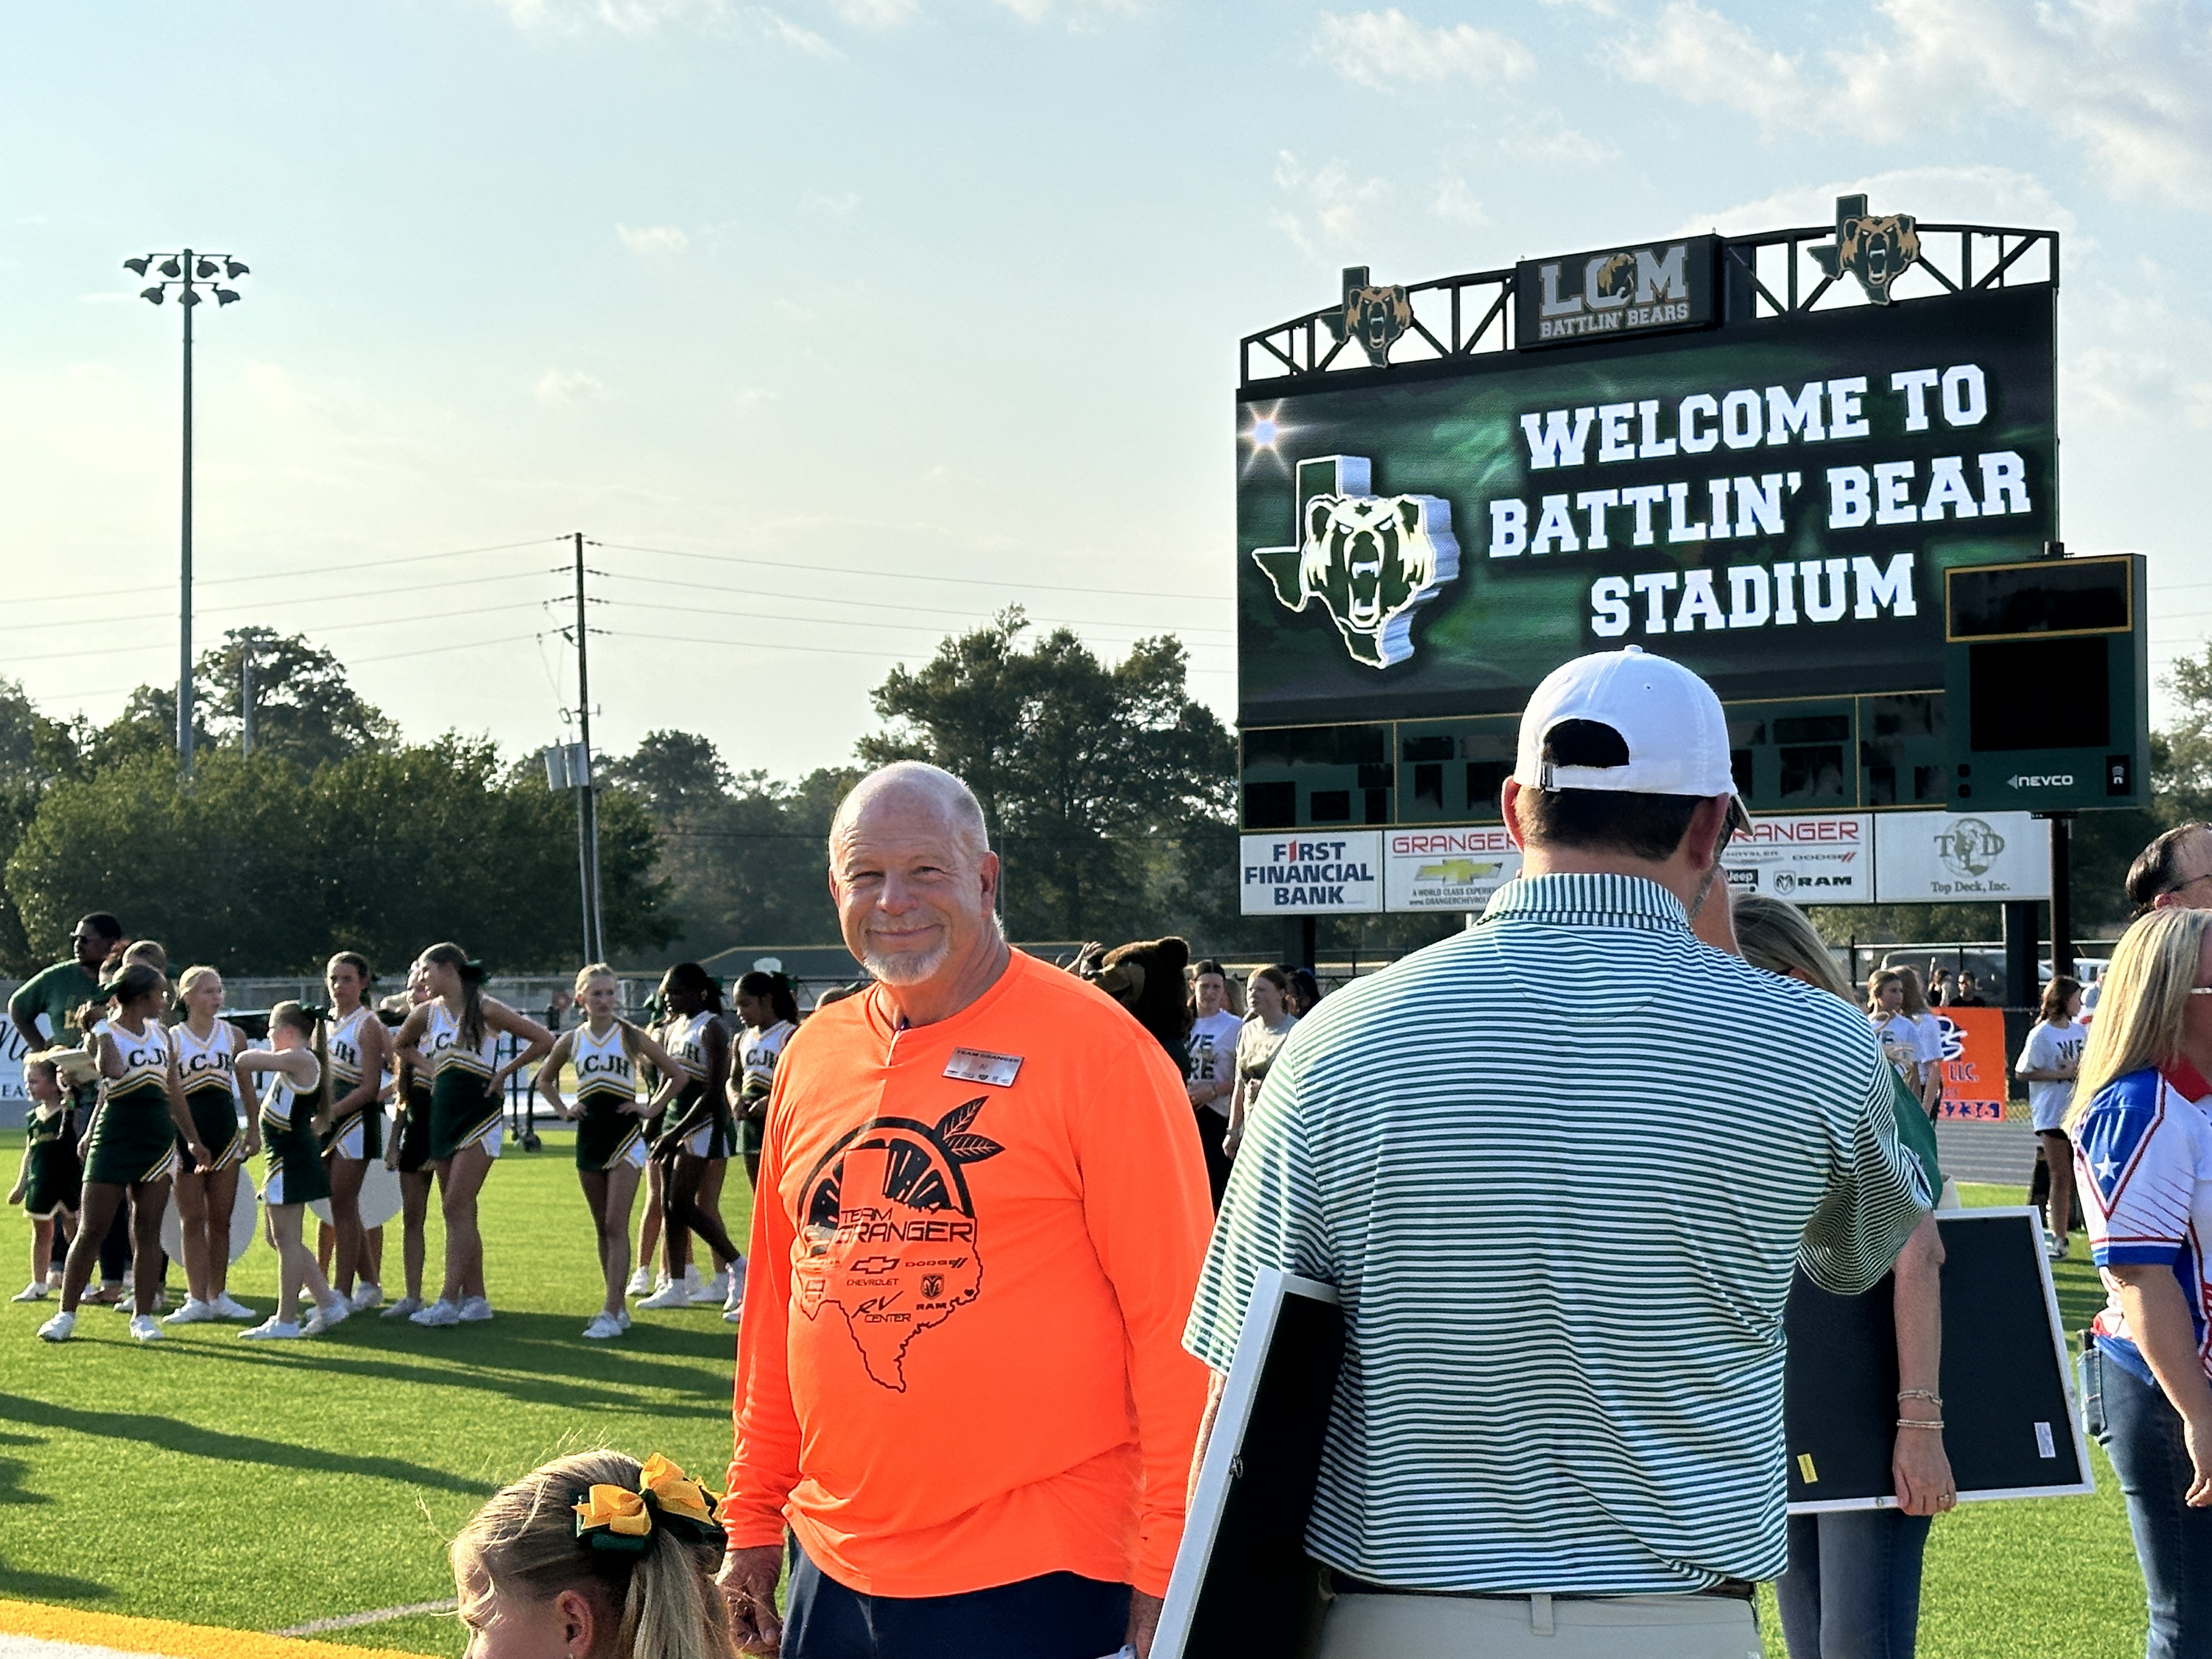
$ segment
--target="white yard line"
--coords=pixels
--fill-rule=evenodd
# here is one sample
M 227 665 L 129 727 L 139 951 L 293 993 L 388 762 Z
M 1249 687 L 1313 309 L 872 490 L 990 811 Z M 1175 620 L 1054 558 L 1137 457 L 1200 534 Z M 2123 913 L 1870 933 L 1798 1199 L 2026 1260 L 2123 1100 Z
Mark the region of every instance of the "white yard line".
M 456 1599 L 449 1599 L 403 1605 L 392 1607 L 313 1620 L 268 1633 L 280 1637 L 306 1638 L 335 1631 L 361 1627 L 416 1615 L 455 1612 L 458 1604 Z M 3 1646 L 0 1646 L 0 1659 L 18 1659 Z M 43 1659 L 43 1656 L 26 1655 L 23 1659 Z

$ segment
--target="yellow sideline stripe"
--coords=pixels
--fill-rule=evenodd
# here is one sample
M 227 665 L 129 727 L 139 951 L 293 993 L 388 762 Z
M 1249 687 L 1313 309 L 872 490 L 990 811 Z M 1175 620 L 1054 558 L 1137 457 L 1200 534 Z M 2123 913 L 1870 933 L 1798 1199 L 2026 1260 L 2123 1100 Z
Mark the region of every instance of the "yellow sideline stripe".
M 398 1651 L 271 1636 L 255 1632 L 90 1611 L 74 1607 L 0 1599 L 0 1633 L 161 1656 L 166 1659 L 356 1659 Z

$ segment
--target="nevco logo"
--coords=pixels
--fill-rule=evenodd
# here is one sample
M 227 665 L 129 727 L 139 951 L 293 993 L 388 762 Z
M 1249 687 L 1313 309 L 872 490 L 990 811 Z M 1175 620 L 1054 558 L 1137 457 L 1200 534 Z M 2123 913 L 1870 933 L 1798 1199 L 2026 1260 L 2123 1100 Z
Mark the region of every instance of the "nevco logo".
M 2007 780 L 2008 787 L 2018 788 L 2068 787 L 2073 786 L 2075 781 L 2073 775 L 2016 775 Z

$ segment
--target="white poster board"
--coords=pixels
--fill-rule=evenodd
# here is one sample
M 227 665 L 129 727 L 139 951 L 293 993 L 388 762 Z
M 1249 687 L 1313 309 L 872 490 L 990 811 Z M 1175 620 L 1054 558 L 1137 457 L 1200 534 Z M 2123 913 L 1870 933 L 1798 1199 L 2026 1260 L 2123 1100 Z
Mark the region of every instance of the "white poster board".
M 1873 902 L 1875 884 L 1872 813 L 1754 817 L 1749 828 L 1733 837 L 1723 856 L 1731 893 L 1765 895 L 1799 904 Z
M 1384 909 L 1395 912 L 1437 911 L 1480 913 L 1498 888 L 1518 877 L 1522 858 L 1502 825 L 1389 830 L 1384 834 Z
M 1240 838 L 1241 910 L 1246 915 L 1373 913 L 1382 910 L 1381 831 L 1305 830 L 1264 835 L 1245 835 Z
M 1879 902 L 1979 902 L 2047 899 L 2050 896 L 2050 824 L 2026 812 L 1891 811 L 1875 815 L 1876 899 Z

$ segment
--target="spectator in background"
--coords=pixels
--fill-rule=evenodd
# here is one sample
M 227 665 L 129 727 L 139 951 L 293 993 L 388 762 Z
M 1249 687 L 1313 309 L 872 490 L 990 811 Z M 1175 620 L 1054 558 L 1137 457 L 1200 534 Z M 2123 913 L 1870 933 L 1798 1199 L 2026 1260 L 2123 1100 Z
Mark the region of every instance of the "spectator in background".
M 27 1054 L 53 1047 L 82 1047 L 85 1039 L 79 1011 L 95 1000 L 102 965 L 124 943 L 125 933 L 118 919 L 107 913 L 89 913 L 77 921 L 70 939 L 70 955 L 27 978 L 9 999 L 8 1012 Z M 84 1301 L 106 1305 L 119 1304 L 131 1245 L 127 1226 L 118 1216 L 112 1241 L 102 1243 L 100 1290 L 88 1293 Z M 69 1087 L 70 1106 L 60 1132 L 72 1159 L 78 1158 L 78 1143 L 87 1131 L 100 1094 L 96 1066 L 90 1076 Z M 58 1281 L 61 1261 L 59 1253 L 52 1263 Z
M 2079 1021 L 2083 988 L 2075 978 L 2060 975 L 2045 989 L 2039 1022 L 2030 1030 L 2015 1066 L 2015 1075 L 2027 1083 L 2033 1127 L 2041 1141 L 2049 1182 L 2046 1206 L 2045 1248 L 2051 1261 L 2064 1259 L 2070 1249 L 2069 1225 L 2073 1207 L 2072 1152 L 2064 1127 L 2087 1030 Z
M 1944 1021 L 1931 1008 L 1923 995 L 1918 975 L 1908 966 L 1899 969 L 1903 988 L 1902 1014 L 1915 1028 L 1920 1070 L 1918 1100 L 1923 1110 L 1931 1119 L 1938 1114 L 1942 1098 L 1944 1049 Z
M 2212 912 L 2178 905 L 2160 907 L 2130 927 L 2117 945 L 2083 1053 L 2067 1125 L 2076 1154 L 2075 1183 L 2087 1207 L 2091 1253 L 2108 1294 L 2081 1361 L 2085 1424 L 2109 1454 L 2125 1498 L 2148 1607 L 2148 1659 L 2191 1659 L 2212 1650 L 2212 1376 L 2202 1335 L 2212 1320 L 2212 1283 L 2204 1272 L 2204 1249 L 2212 1235 Z
M 1952 993 L 1949 970 L 1939 969 L 1935 961 L 1931 958 L 1929 968 L 1927 1000 L 1931 1007 L 1946 1006 Z
M 1188 1061 L 1187 1091 L 1196 1115 L 1213 1206 L 1218 1212 L 1229 1168 L 1229 1159 L 1223 1149 L 1236 1085 L 1235 1060 L 1243 1021 L 1225 1006 L 1229 980 L 1220 962 L 1208 958 L 1195 964 L 1192 983 L 1191 1019 L 1187 1038 Z
M 1304 966 L 1288 969 L 1291 981 L 1290 1011 L 1295 1018 L 1302 1018 L 1308 1015 L 1322 999 L 1322 994 L 1312 969 Z
M 1990 1006 L 1981 992 L 1974 970 L 1961 969 L 1957 976 L 1957 989 L 1946 1006 L 1954 1007 L 1982 1008 Z
M 1903 972 L 1894 969 L 1878 969 L 1870 977 L 1868 988 L 1867 1017 L 1888 1061 L 1917 1100 L 1924 1100 L 1920 1054 L 1921 1035 L 1917 1027 L 1904 1014 L 1905 985 Z
M 2125 894 L 2138 917 L 2156 908 L 2212 908 L 2212 825 L 2193 820 L 2168 830 L 2153 840 L 2134 860 L 2125 881 Z
M 1955 1505 L 1955 1485 L 1943 1444 L 1940 1397 L 1942 1240 L 1933 1214 L 1923 1218 L 1899 1255 L 1893 1270 L 1892 1326 L 1899 1390 L 1892 1464 L 1895 1507 L 1790 1516 L 1790 1565 L 1774 1586 L 1790 1659 L 1911 1659 L 1915 1651 L 1924 1549 L 1933 1516 Z M 1742 956 L 1752 964 L 1852 1002 L 1852 994 L 1808 919 L 1785 901 L 1756 894 L 1735 901 L 1735 926 Z M 1932 1191 L 1943 1188 L 1936 1133 L 1899 1079 L 1893 1105 L 1900 1142 L 1918 1159 Z
M 1264 967 L 1255 971 L 1248 981 L 1247 1000 L 1249 1011 L 1239 1030 L 1235 1050 L 1235 1084 L 1224 1143 L 1224 1155 L 1232 1161 L 1241 1141 L 1245 1118 L 1279 1048 L 1298 1020 L 1292 1008 L 1293 982 L 1289 973 L 1280 967 Z
M 557 1033 L 562 1030 L 565 1016 L 574 1002 L 573 993 L 568 988 L 556 986 L 550 994 L 544 1024 L 548 1032 Z

